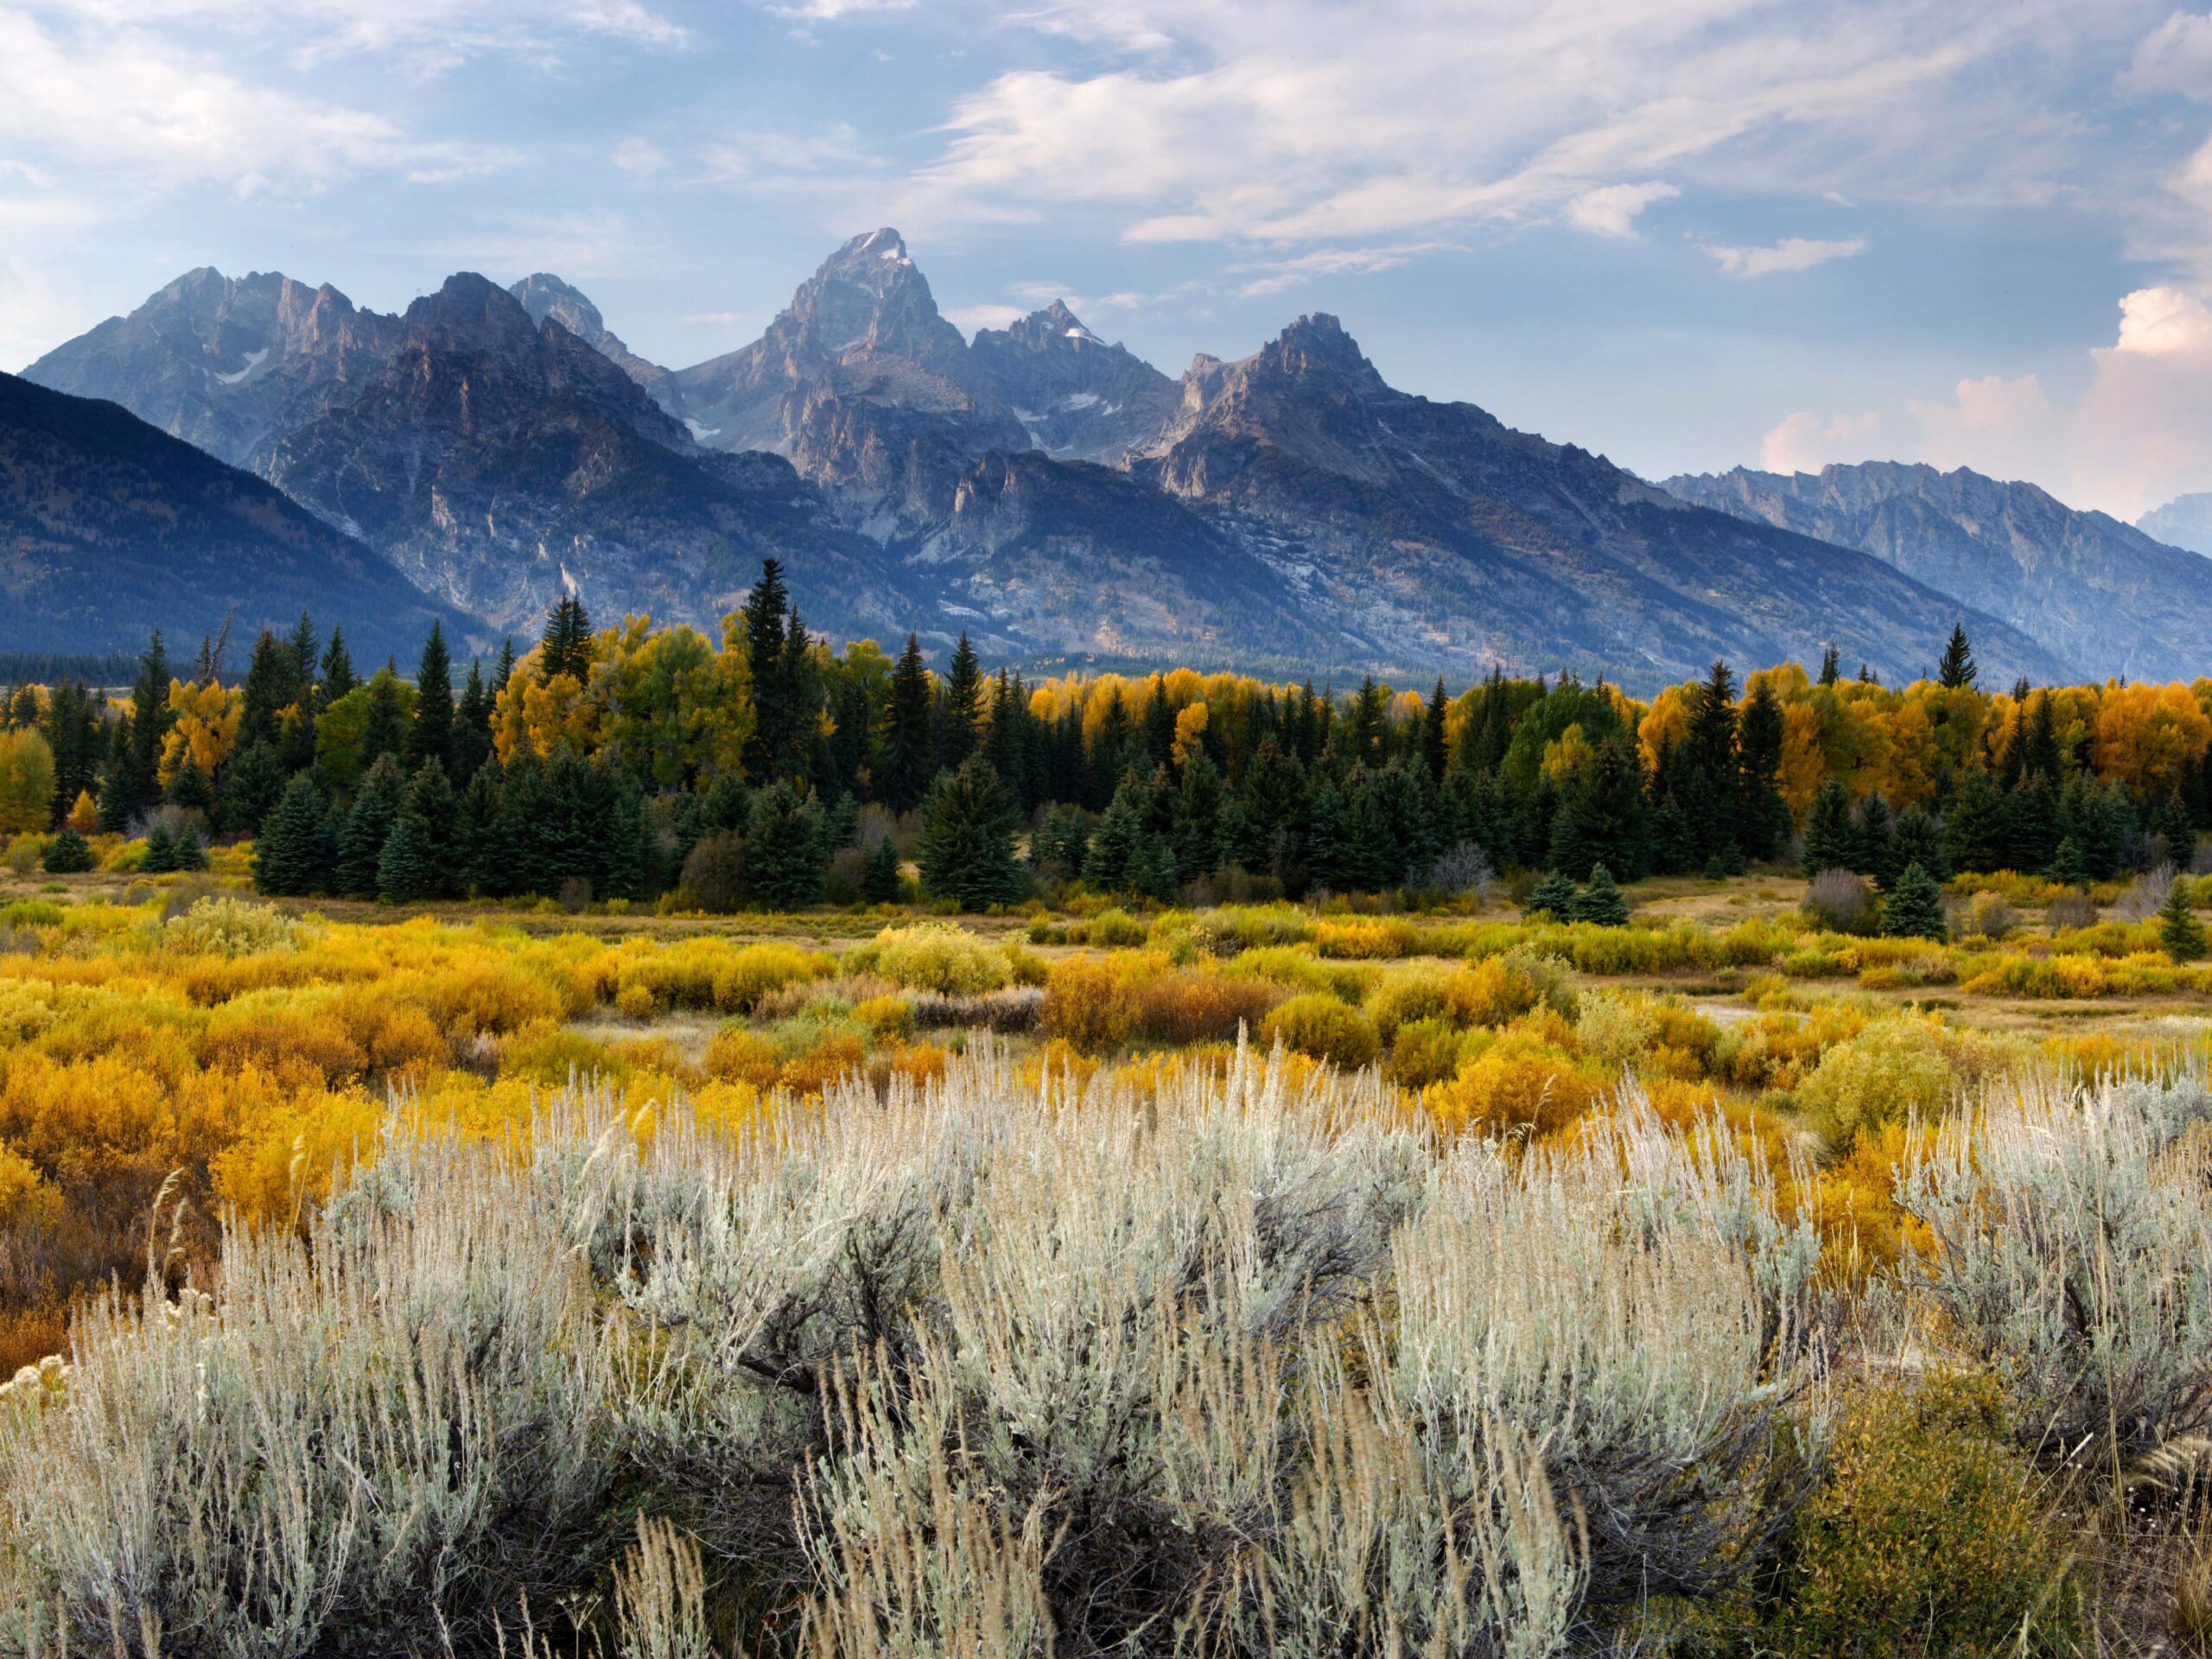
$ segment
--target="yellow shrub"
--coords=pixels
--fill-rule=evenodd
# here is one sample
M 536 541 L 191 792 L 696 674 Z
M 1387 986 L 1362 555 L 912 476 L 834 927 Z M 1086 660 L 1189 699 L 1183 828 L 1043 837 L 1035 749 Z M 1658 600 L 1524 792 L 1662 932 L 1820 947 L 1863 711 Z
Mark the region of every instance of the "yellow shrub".
M 1931 1022 L 1903 1018 L 1881 1021 L 1827 1051 L 1798 1091 L 1810 1121 L 1834 1148 L 1847 1148 L 1865 1128 L 1877 1128 L 1916 1113 L 1924 1116 L 1938 1113 L 1951 1098 L 1956 1077 Z
M 1324 920 L 1316 929 L 1313 941 L 1316 952 L 1322 957 L 1370 960 L 1395 960 L 1419 952 L 1422 940 L 1421 930 L 1413 922 L 1402 917 Z
M 906 988 L 948 995 L 976 995 L 1005 988 L 1012 977 L 1005 954 L 976 935 L 950 924 L 922 923 L 884 930 L 856 956 L 868 969 Z
M 1432 1018 L 1408 1021 L 1397 1026 L 1382 1066 L 1383 1077 L 1402 1088 L 1418 1090 L 1447 1081 L 1456 1075 L 1467 1046 L 1467 1038 L 1446 1020 Z
M 866 998 L 853 1007 L 853 1017 L 869 1028 L 879 1039 L 902 1038 L 911 1033 L 914 1025 L 914 1005 L 906 998 L 893 995 Z
M 1040 1025 L 1045 1035 L 1084 1054 L 1103 1054 L 1120 1046 L 1134 1033 L 1138 1011 L 1134 993 L 1109 963 L 1094 959 L 1071 958 L 1055 964 L 1048 978 Z
M 1392 975 L 1381 980 L 1367 995 L 1364 1006 L 1384 1042 L 1390 1041 L 1401 1026 L 1409 1021 L 1431 1020 L 1446 1012 L 1448 975 L 1434 969 L 1417 969 Z
M 1517 951 L 1487 957 L 1452 972 L 1443 988 L 1447 1014 L 1463 1025 L 1498 1027 L 1544 1003 L 1572 1014 L 1577 999 L 1557 958 Z
M 1311 994 L 1293 998 L 1274 1008 L 1261 1024 L 1260 1039 L 1268 1045 L 1280 1041 L 1285 1047 L 1349 1069 L 1366 1065 L 1376 1058 L 1381 1042 L 1374 1022 L 1363 1012 L 1326 995 Z
M 716 1033 L 709 1046 L 703 1066 L 709 1077 L 721 1082 L 743 1082 L 759 1094 L 773 1088 L 781 1064 L 772 1043 L 743 1026 L 729 1025 Z

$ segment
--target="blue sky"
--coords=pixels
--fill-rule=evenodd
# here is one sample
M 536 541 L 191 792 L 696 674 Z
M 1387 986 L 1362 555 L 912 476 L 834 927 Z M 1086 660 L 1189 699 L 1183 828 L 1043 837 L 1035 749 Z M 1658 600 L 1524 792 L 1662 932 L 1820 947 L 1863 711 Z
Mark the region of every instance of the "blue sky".
M 1241 356 L 1301 311 L 1337 312 L 1391 381 L 1602 452 L 1643 473 L 1897 457 L 2036 479 L 2069 501 L 2131 516 L 2212 476 L 2212 16 L 2135 0 L 1033 0 L 1009 7 L 945 0 L 543 0 L 522 9 L 501 0 L 0 0 L 0 364 L 19 365 L 194 265 L 284 270 L 389 310 L 463 267 L 505 279 L 543 268 L 583 286 L 634 350 L 677 366 L 749 340 L 829 248 L 855 231 L 897 225 L 954 321 L 970 329 L 1065 294 L 1093 327 L 1178 373 L 1196 351 Z

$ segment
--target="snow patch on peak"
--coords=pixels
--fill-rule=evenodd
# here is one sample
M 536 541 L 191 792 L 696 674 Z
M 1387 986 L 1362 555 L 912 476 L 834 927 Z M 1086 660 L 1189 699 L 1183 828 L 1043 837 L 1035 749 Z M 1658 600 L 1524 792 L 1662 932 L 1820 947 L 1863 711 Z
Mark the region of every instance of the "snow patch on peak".
M 721 427 L 706 427 L 695 419 L 687 416 L 684 420 L 684 424 L 696 442 L 702 442 L 719 434 Z
M 270 353 L 269 348 L 264 347 L 248 354 L 244 367 L 234 372 L 210 372 L 213 379 L 223 385 L 235 385 L 243 381 L 265 361 Z

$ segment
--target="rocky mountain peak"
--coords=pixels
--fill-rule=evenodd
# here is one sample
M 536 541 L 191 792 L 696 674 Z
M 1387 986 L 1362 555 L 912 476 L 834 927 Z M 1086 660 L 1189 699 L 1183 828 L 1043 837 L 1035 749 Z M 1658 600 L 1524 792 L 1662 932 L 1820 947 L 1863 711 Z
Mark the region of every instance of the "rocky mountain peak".
M 614 339 L 607 328 L 600 308 L 580 290 L 556 275 L 537 271 L 512 284 L 508 289 L 536 324 L 551 316 L 587 343 L 604 348 L 601 342 Z

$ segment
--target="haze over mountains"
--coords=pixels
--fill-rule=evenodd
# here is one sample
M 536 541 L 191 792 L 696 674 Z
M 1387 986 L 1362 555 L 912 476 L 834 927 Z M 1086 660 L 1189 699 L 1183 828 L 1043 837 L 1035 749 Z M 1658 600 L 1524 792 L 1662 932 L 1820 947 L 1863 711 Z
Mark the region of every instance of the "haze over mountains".
M 1742 473 L 1656 486 L 1579 448 L 1514 431 L 1471 404 L 1434 402 L 1391 389 L 1334 317 L 1305 316 L 1242 361 L 1199 357 L 1178 383 L 1093 332 L 1063 302 L 969 341 L 944 316 L 901 238 L 880 229 L 832 253 L 753 346 L 687 368 L 666 369 L 632 353 L 582 292 L 547 272 L 502 287 L 464 272 L 394 317 L 358 308 L 330 286 L 198 270 L 32 365 L 28 377 L 54 390 L 104 399 L 264 479 L 477 623 L 481 638 L 530 630 L 556 594 L 577 591 L 604 620 L 631 610 L 712 626 L 774 555 L 815 627 L 891 639 L 914 627 L 938 647 L 965 629 L 995 658 L 1065 655 L 1468 680 L 1492 666 L 1603 672 L 1642 690 L 1694 674 L 1717 656 L 1743 665 L 1817 658 L 1828 644 L 1891 680 L 1924 674 L 1961 618 L 1990 675 L 2056 678 L 2196 671 L 2212 608 L 2212 564 L 2099 515 L 2074 514 L 2034 489 L 1919 468 L 1829 469 L 1818 481 Z M 2165 609 L 2153 626 L 2128 613 L 2156 599 Z

